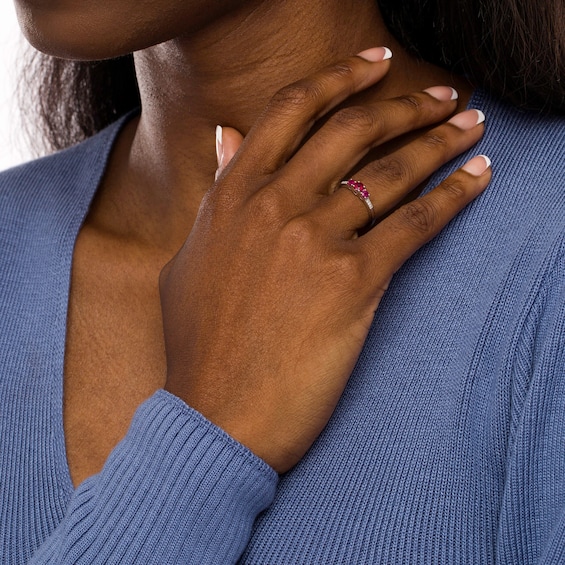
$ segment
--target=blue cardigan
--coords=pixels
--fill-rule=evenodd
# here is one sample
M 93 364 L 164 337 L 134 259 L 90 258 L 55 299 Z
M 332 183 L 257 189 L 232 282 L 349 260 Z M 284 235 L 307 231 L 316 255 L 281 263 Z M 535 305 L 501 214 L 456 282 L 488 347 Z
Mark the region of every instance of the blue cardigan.
M 74 242 L 107 163 L 108 155 L 123 120 L 81 145 L 0 174 L 0 561 L 4 564 L 229 564 L 294 565 L 302 563 L 339 564 L 564 564 L 565 560 L 565 120 L 542 118 L 504 106 L 478 91 L 469 105 L 486 111 L 487 135 L 472 152 L 491 156 L 495 172 L 491 186 L 398 272 L 382 302 L 358 364 L 330 423 L 301 462 L 281 478 L 257 457 L 172 395 L 160 390 L 139 408 L 127 435 L 110 456 L 101 473 L 73 489 L 66 460 L 62 418 L 62 379 L 70 269 Z M 430 187 L 469 157 L 468 153 L 442 169 L 431 182 Z

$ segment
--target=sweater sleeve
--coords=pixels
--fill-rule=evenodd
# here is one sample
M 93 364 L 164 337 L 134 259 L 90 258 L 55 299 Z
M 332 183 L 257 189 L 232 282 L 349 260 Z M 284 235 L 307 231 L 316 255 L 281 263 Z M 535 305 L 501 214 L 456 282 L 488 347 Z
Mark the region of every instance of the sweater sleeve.
M 236 562 L 246 545 L 256 516 L 272 502 L 278 479 L 277 474 L 265 463 L 175 396 L 161 390 L 140 406 L 124 439 L 113 451 L 101 472 L 82 483 L 71 498 L 64 518 L 52 535 L 42 544 L 30 564 L 99 564 L 138 563 L 227 564 Z
M 536 293 L 536 299 L 528 315 L 520 345 L 515 353 L 513 411 L 504 490 L 500 514 L 496 564 L 501 565 L 519 564 L 528 565 L 556 565 L 565 563 L 565 243 L 547 270 L 544 283 Z

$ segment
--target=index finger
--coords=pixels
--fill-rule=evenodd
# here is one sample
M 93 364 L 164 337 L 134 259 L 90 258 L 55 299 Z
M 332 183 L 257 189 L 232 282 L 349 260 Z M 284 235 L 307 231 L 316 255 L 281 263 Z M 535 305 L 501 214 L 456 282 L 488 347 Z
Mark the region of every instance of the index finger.
M 384 46 L 367 50 L 325 68 L 278 91 L 272 98 L 269 103 L 247 135 L 243 144 L 245 150 L 238 158 L 238 167 L 250 168 L 256 174 L 269 174 L 279 169 L 292 155 L 313 125 L 315 121 L 353 94 L 360 91 L 377 82 L 388 72 L 390 65 L 387 61 L 392 57 L 391 51 Z

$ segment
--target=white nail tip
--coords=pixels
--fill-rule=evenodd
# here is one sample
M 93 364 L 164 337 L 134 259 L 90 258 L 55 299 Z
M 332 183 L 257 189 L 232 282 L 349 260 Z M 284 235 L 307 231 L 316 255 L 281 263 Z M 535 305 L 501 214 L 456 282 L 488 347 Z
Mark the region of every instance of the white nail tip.
M 450 87 L 452 91 L 451 101 L 452 100 L 457 100 L 459 96 L 457 90 L 453 89 L 455 88 Z
M 215 133 L 216 135 L 216 154 L 218 166 L 221 165 L 222 160 L 223 156 L 223 131 L 221 126 L 217 124 Z
M 488 156 L 484 155 L 480 155 L 485 161 L 486 162 L 486 166 L 485 170 L 491 167 L 491 160 Z
M 384 49 L 385 53 L 382 60 L 386 60 L 391 59 L 393 55 L 391 50 L 387 47 L 384 47 Z
M 478 118 L 476 124 L 477 125 L 478 125 L 484 122 L 486 118 L 484 113 L 480 110 L 476 109 L 477 115 L 478 113 Z
M 464 165 L 461 169 L 474 176 L 480 176 L 484 174 L 488 169 L 491 165 L 491 159 L 485 155 L 478 155 L 473 158 Z

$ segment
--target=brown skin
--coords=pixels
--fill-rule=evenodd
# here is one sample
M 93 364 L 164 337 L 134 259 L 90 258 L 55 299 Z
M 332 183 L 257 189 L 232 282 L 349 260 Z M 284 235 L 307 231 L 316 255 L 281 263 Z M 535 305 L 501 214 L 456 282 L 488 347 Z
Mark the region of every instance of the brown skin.
M 459 108 L 467 102 L 471 90 L 464 81 L 437 68 L 414 61 L 395 43 L 384 27 L 372 0 L 258 1 L 253 2 L 164 0 L 157 2 L 60 0 L 18 0 L 18 12 L 29 39 L 45 51 L 66 56 L 98 58 L 135 51 L 143 108 L 141 117 L 126 126 L 112 154 L 109 168 L 78 239 L 73 263 L 65 371 L 64 418 L 69 466 L 74 485 L 100 470 L 113 446 L 122 438 L 139 403 L 164 385 L 283 473 L 299 460 L 328 420 L 352 369 L 381 296 L 395 270 L 489 182 L 490 170 L 478 178 L 462 171 L 420 203 L 396 212 L 365 236 L 356 239 L 356 231 L 366 220 L 366 208 L 345 189 L 327 196 L 373 146 L 378 149 L 403 132 L 445 121 L 457 108 L 457 103 L 417 93 L 408 102 L 377 102 L 438 84 L 454 85 L 460 92 Z M 445 161 L 471 146 L 482 134 L 482 125 L 465 131 L 446 124 L 394 152 L 384 166 L 368 165 L 356 174 L 372 189 L 379 215 L 384 214 Z M 215 173 L 214 127 L 218 123 L 235 127 L 247 136 L 242 149 L 211 190 Z M 347 55 L 384 43 L 394 50 L 393 62 L 371 63 L 356 57 L 280 93 L 264 112 L 269 98 L 281 87 Z M 351 94 L 371 85 L 358 110 L 335 114 L 298 152 L 294 152 L 317 118 Z M 235 130 L 225 129 L 225 162 L 236 151 L 242 138 Z M 183 245 L 182 250 L 164 271 L 160 301 L 157 275 Z

